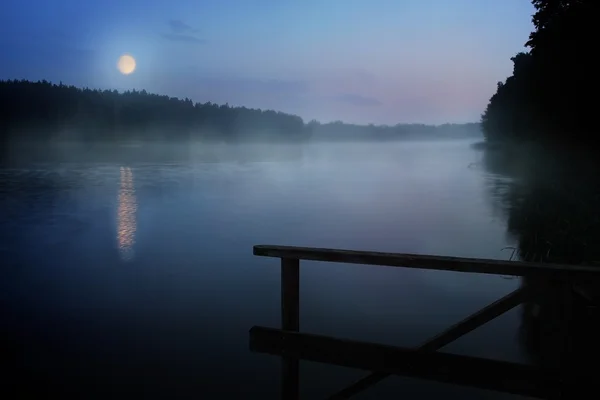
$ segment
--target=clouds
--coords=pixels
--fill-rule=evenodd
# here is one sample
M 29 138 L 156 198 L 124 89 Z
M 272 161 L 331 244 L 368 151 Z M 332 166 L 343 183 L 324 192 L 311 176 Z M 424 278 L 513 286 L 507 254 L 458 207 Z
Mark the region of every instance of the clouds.
M 301 80 L 292 80 L 245 78 L 230 76 L 191 76 L 187 74 L 179 74 L 175 76 L 169 75 L 157 80 L 161 85 L 160 91 L 167 91 L 182 97 L 191 97 L 198 101 L 206 101 L 244 105 L 249 107 L 272 108 L 279 110 L 289 104 L 297 104 L 299 100 L 310 93 L 309 83 Z
M 186 43 L 191 44 L 202 44 L 206 43 L 206 40 L 199 37 L 198 36 L 199 29 L 194 28 L 181 20 L 176 19 L 168 21 L 170 32 L 160 35 L 165 39 L 174 42 Z
M 168 23 L 172 31 L 177 33 L 180 34 L 190 34 L 197 33 L 199 29 L 195 29 L 181 20 L 170 20 Z
M 382 105 L 382 102 L 375 98 L 371 97 L 364 96 L 357 94 L 346 93 L 335 97 L 335 100 L 348 104 L 356 106 L 362 106 L 367 107 L 378 106 Z
M 180 42 L 196 44 L 203 44 L 207 42 L 203 39 L 198 38 L 194 36 L 190 35 L 181 34 L 165 33 L 166 34 L 162 34 L 162 37 L 170 41 L 176 42 Z

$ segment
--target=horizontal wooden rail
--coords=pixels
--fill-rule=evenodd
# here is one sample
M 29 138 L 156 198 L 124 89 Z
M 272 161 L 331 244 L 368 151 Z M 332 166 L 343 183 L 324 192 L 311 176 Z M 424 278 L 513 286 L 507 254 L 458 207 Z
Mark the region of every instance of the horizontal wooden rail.
M 444 353 L 423 351 L 385 345 L 275 329 L 256 326 L 250 329 L 250 350 L 256 352 L 289 357 L 328 364 L 430 380 L 534 397 L 545 398 L 558 395 L 563 389 L 562 377 L 556 372 L 522 364 Z
M 333 395 L 330 399 L 347 399 L 370 387 L 390 375 L 403 375 L 543 398 L 554 397 L 563 390 L 570 391 L 583 385 L 587 387 L 595 382 L 591 377 L 571 376 L 569 366 L 558 371 L 541 370 L 536 367 L 436 352 L 440 348 L 513 308 L 533 295 L 527 287 L 522 287 L 468 317 L 414 349 L 407 349 L 309 334 L 299 333 L 299 272 L 300 260 L 387 266 L 420 269 L 529 277 L 557 284 L 564 288 L 564 303 L 570 305 L 574 284 L 600 281 L 600 268 L 595 266 L 579 266 L 424 255 L 267 245 L 257 245 L 253 247 L 253 255 L 281 258 L 281 270 L 282 330 L 254 326 L 250 332 L 250 350 L 282 356 L 282 398 L 288 400 L 298 399 L 299 359 L 369 370 L 371 374 Z M 561 336 L 568 348 L 568 328 Z M 566 326 L 570 327 L 568 313 L 562 317 Z
M 290 259 L 386 266 L 474 273 L 559 279 L 586 278 L 600 278 L 600 268 L 592 266 L 550 264 L 484 259 L 393 253 L 333 249 L 267 245 L 254 245 L 253 250 L 253 255 Z

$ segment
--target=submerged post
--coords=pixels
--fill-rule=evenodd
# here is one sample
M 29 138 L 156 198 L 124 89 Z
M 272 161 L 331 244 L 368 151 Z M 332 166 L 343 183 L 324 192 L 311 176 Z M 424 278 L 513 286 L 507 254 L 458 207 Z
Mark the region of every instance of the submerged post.
M 281 295 L 282 317 L 282 330 L 299 331 L 299 259 L 281 258 L 281 280 L 282 288 Z
M 281 306 L 282 330 L 299 332 L 299 259 L 287 258 L 281 258 Z M 299 395 L 299 362 L 298 358 L 286 357 L 285 354 L 282 358 L 282 399 L 298 399 Z

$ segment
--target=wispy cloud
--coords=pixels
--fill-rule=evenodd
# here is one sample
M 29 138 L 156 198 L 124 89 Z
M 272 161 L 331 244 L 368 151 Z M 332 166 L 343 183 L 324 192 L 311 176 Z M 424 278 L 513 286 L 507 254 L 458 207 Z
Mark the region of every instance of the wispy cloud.
M 164 39 L 175 42 L 180 42 L 194 44 L 202 44 L 206 43 L 206 40 L 199 37 L 198 36 L 199 29 L 195 28 L 184 22 L 181 20 L 175 19 L 168 21 L 168 24 L 170 29 L 170 33 L 163 33 L 162 36 Z
M 383 103 L 377 99 L 372 97 L 368 97 L 356 94 L 352 94 L 346 93 L 348 94 L 343 94 L 335 97 L 336 100 L 342 102 L 353 105 L 358 106 L 379 106 Z
M 315 101 L 310 92 L 310 83 L 302 80 L 272 79 L 264 79 L 253 77 L 244 77 L 213 73 L 205 74 L 196 72 L 202 69 L 200 65 L 191 69 L 192 73 L 187 72 L 179 74 L 166 73 L 158 76 L 146 85 L 147 90 L 163 94 L 167 94 L 181 98 L 188 97 L 194 101 L 203 103 L 208 101 L 218 104 L 228 103 L 237 106 L 245 106 L 251 108 L 272 109 L 297 114 Z
M 308 82 L 299 80 L 280 80 L 274 79 L 268 80 L 228 76 L 214 77 L 207 77 L 196 76 L 191 80 L 188 76 L 184 79 L 179 79 L 170 77 L 159 80 L 168 87 L 177 88 L 178 91 L 184 92 L 186 97 L 194 94 L 185 92 L 190 88 L 200 88 L 202 93 L 205 95 L 209 94 L 217 100 L 222 99 L 226 101 L 242 104 L 248 100 L 252 100 L 279 99 L 284 98 L 288 99 L 306 95 L 309 91 L 309 86 Z M 245 100 L 243 101 L 235 101 L 236 98 Z M 211 100 L 211 98 L 206 98 L 201 101 Z
M 176 19 L 178 20 L 170 20 L 168 23 L 172 31 L 177 33 L 184 34 L 196 33 L 200 30 L 194 28 L 181 20 Z
M 176 42 L 184 42 L 191 43 L 202 44 L 206 43 L 206 41 L 195 36 L 182 34 L 166 33 L 161 35 L 163 36 L 162 37 L 168 40 Z

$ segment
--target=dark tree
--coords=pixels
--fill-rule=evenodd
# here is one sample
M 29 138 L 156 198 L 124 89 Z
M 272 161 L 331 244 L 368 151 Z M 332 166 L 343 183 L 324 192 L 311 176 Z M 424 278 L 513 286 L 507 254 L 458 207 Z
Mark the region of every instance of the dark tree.
M 492 97 L 482 117 L 483 129 L 488 140 L 529 140 L 544 142 L 595 145 L 592 103 L 595 95 L 595 74 L 592 70 L 596 36 L 594 0 L 532 0 L 537 12 L 533 16 L 534 29 L 525 45 L 531 50 L 527 53 L 520 53 L 512 59 L 515 65 L 513 73 Z
M 593 119 L 597 83 L 592 56 L 596 46 L 596 0 L 532 0 L 536 11 L 533 17 L 534 30 L 526 44 L 530 51 L 513 57 L 514 68 L 512 76 L 499 85 L 482 116 L 482 127 L 487 140 L 510 144 L 484 152 L 484 161 L 492 172 L 509 175 L 513 179 L 504 187 L 496 187 L 492 195 L 501 202 L 506 213 L 509 233 L 517 240 L 517 254 L 526 261 L 549 263 L 599 265 L 600 215 L 597 210 L 600 188 L 598 173 L 596 129 Z M 568 294 L 574 291 L 573 283 L 536 278 L 525 278 L 522 285 L 534 295 L 523 307 L 522 343 L 537 363 L 545 366 L 565 368 L 572 377 L 584 376 L 590 372 L 588 366 L 600 353 L 597 337 L 598 301 L 600 297 L 600 283 L 592 279 L 576 282 L 576 289 L 586 296 L 576 295 L 571 303 Z M 583 379 L 586 385 L 594 381 Z M 583 396 L 566 394 L 574 398 Z

